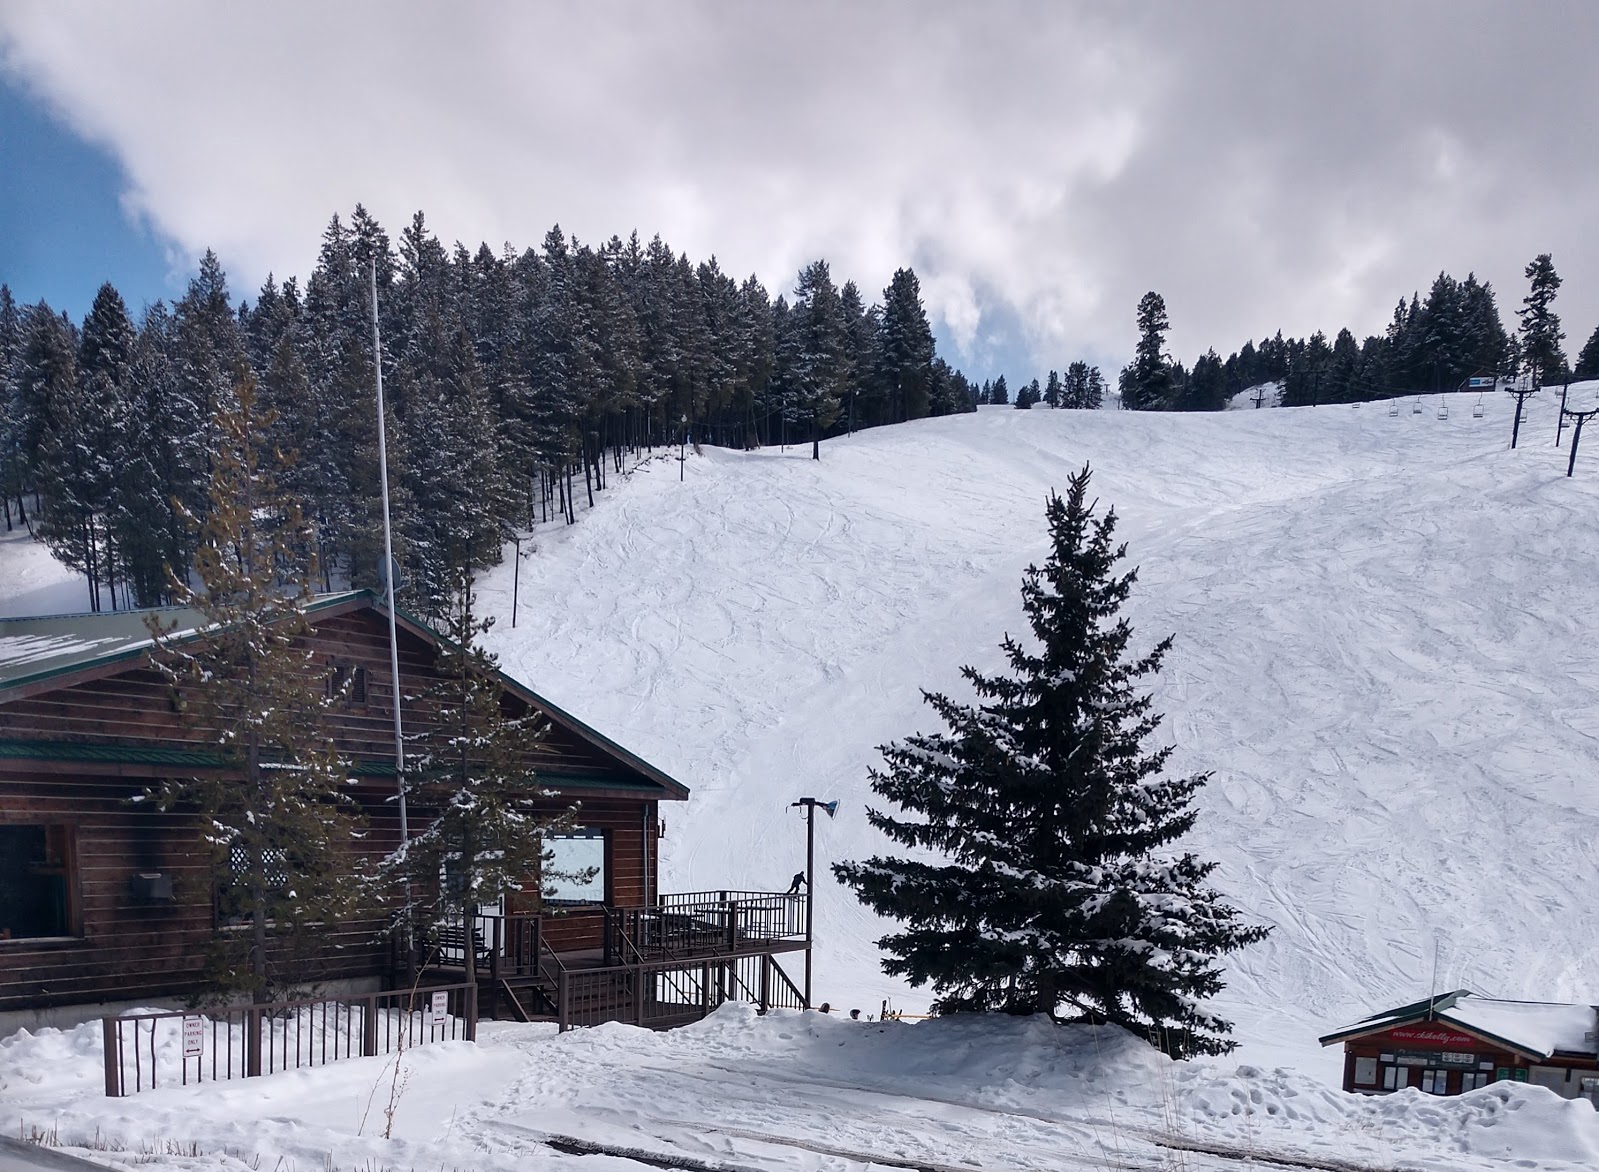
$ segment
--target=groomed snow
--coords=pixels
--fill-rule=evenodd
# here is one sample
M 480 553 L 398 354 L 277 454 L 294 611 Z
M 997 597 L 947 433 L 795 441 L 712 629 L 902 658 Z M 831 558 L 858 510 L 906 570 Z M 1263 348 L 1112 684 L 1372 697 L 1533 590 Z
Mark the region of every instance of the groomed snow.
M 1017 588 L 1024 565 L 1043 556 L 1042 497 L 1088 460 L 1096 495 L 1116 508 L 1140 578 L 1131 613 L 1143 646 L 1172 631 L 1178 639 L 1156 690 L 1179 770 L 1214 770 L 1192 845 L 1222 862 L 1215 879 L 1242 908 L 1277 927 L 1268 941 L 1233 959 L 1221 1007 L 1238 1022 L 1248 1060 L 1293 1063 L 1335 1080 L 1341 1060 L 1314 1040 L 1337 1024 L 1425 996 L 1436 988 L 1471 987 L 1493 996 L 1584 1003 L 1599 995 L 1599 908 L 1586 892 L 1599 863 L 1599 662 L 1587 604 L 1599 575 L 1599 436 L 1568 480 L 1549 394 L 1530 401 L 1518 450 L 1508 451 L 1512 399 L 1453 396 L 1447 420 L 1366 405 L 1188 415 L 994 409 L 831 440 L 816 463 L 805 448 L 691 456 L 684 483 L 665 459 L 616 484 L 577 526 L 546 528 L 522 568 L 518 627 L 510 629 L 510 564 L 487 576 L 481 599 L 501 620 L 491 638 L 511 671 L 695 788 L 686 810 L 669 809 L 663 879 L 677 889 L 784 886 L 803 859 L 803 825 L 788 803 L 803 795 L 841 799 L 840 817 L 817 828 L 822 859 L 858 857 L 884 847 L 864 821 L 876 744 L 933 725 L 919 688 L 962 692 L 958 666 L 1000 667 L 999 637 L 1021 627 Z M 817 998 L 872 1010 L 887 994 L 914 1008 L 915 997 L 880 975 L 874 942 L 887 928 L 825 879 L 819 887 Z
M 1236 1169 L 1243 1158 L 1285 1156 L 1329 1169 L 1471 1172 L 1513 1166 L 1539 1172 L 1587 1169 L 1599 1162 L 1599 1116 L 1584 1102 L 1565 1102 L 1542 1088 L 1506 1082 L 1446 1101 L 1410 1089 L 1380 1100 L 1344 1095 L 1307 1076 L 1237 1065 L 1174 1064 L 1114 1028 L 1055 1027 L 1044 1019 L 944 1019 L 920 1024 L 852 1022 L 837 1016 L 779 1011 L 762 1019 L 749 1006 L 730 1004 L 699 1025 L 659 1034 L 617 1024 L 558 1036 L 550 1026 L 486 1025 L 480 1043 L 443 1043 L 406 1052 L 392 1140 L 380 1138 L 395 1072 L 388 1058 L 361 1059 L 243 1082 L 160 1089 L 117 1101 L 102 1097 L 98 1024 L 0 1041 L 0 1109 L 13 1126 L 115 1166 L 179 1170 L 450 1169 L 519 1172 L 573 1160 L 545 1145 L 546 1138 L 572 1137 L 603 1148 L 692 1161 L 691 1167 L 789 1172 L 882 1165 L 956 1172 L 962 1170 Z M 580 1156 L 585 1168 L 637 1170 L 634 1160 L 605 1154 Z
M 1585 1003 L 1599 999 L 1599 913 L 1588 893 L 1599 862 L 1599 661 L 1588 606 L 1599 571 L 1599 436 L 1589 435 L 1573 479 L 1554 444 L 1556 400 L 1548 392 L 1529 403 L 1519 451 L 1508 451 L 1511 399 L 1453 395 L 1449 415 L 1388 413 L 1378 405 L 1177 415 L 997 409 L 829 440 L 818 464 L 805 449 L 691 454 L 682 484 L 675 460 L 661 459 L 616 482 L 577 526 L 544 528 L 522 568 L 517 628 L 510 628 L 511 565 L 488 574 L 480 589 L 508 670 L 695 789 L 687 807 L 666 806 L 666 888 L 783 887 L 803 862 L 804 826 L 789 803 L 802 795 L 841 799 L 838 819 L 817 826 L 823 862 L 882 849 L 863 817 L 875 744 L 933 725 L 919 688 L 961 692 L 959 665 L 999 668 L 998 638 L 1021 627 L 1017 588 L 1024 565 L 1043 556 L 1042 496 L 1090 460 L 1100 501 L 1115 504 L 1140 580 L 1131 610 L 1141 645 L 1178 634 L 1156 693 L 1180 769 L 1213 769 L 1192 846 L 1222 862 L 1214 880 L 1248 913 L 1276 926 L 1270 940 L 1232 959 L 1221 1009 L 1237 1021 L 1243 1062 L 1301 1071 L 1282 1076 L 1301 1098 L 1336 1083 L 1340 1058 L 1314 1041 L 1336 1025 L 1449 988 L 1470 987 L 1498 997 Z M 817 999 L 873 1011 L 885 995 L 914 1010 L 917 995 L 880 974 L 874 940 L 888 929 L 825 878 L 818 891 Z M 0 593 L 41 598 L 75 583 L 43 574 L 25 549 L 20 591 L 11 590 L 17 548 L 0 551 Z M 1500 1121 L 1558 1109 L 1529 1091 L 1493 1088 L 1487 1099 Z M 1465 1107 L 1412 1097 L 1415 1111 L 1455 1128 Z M 1543 1128 L 1506 1128 L 1536 1156 Z

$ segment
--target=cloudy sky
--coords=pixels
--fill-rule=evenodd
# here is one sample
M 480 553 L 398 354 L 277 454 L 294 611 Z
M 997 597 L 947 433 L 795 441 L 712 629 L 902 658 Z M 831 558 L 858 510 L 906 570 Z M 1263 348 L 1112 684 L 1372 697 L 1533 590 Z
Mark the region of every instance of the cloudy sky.
M 917 269 L 942 350 L 973 375 L 1032 375 L 1082 356 L 1115 368 L 1131 353 L 1134 303 L 1149 288 L 1165 294 L 1178 358 L 1276 331 L 1380 331 L 1397 299 L 1444 270 L 1491 279 L 1509 325 L 1533 254 L 1549 250 L 1566 283 L 1559 300 L 1573 354 L 1599 319 L 1599 152 L 1592 149 L 1599 120 L 1599 6 L 1587 0 L 1491 5 L 1462 0 L 1367 3 L 791 3 L 586 0 L 576 3 L 72 3 L 8 0 L 0 8 L 0 281 L 78 314 L 107 276 L 136 304 L 180 291 L 196 253 L 213 246 L 242 294 L 268 274 L 307 273 L 327 218 L 362 201 L 394 232 L 420 207 L 445 241 L 537 244 L 552 223 L 594 242 L 633 228 L 785 292 L 801 264 L 820 255 L 870 293 L 906 263 Z

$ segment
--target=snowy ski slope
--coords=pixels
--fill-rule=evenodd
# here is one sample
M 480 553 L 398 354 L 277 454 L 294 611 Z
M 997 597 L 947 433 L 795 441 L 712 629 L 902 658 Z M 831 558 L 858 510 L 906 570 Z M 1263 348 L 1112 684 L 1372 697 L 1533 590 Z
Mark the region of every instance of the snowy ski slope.
M 1599 913 L 1591 896 L 1599 834 L 1599 660 L 1588 624 L 1599 572 L 1599 445 L 1569 481 L 1554 439 L 1554 403 L 1530 403 L 1519 450 L 1508 451 L 1511 402 L 1500 395 L 1478 420 L 1462 394 L 1446 419 L 1375 405 L 1191 415 L 996 410 L 872 431 L 826 444 L 820 464 L 803 448 L 691 456 L 681 484 L 675 459 L 646 466 L 571 529 L 547 529 L 522 567 L 519 624 L 510 629 L 510 565 L 489 575 L 481 594 L 502 620 L 492 639 L 510 669 L 691 784 L 693 801 L 670 821 L 662 874 L 676 888 L 783 885 L 803 859 L 803 825 L 787 803 L 804 794 L 843 800 L 838 821 L 818 827 L 823 859 L 854 857 L 881 847 L 863 818 L 875 745 L 931 724 L 919 687 L 960 691 L 959 665 L 998 666 L 997 639 L 1021 626 L 1017 589 L 1023 566 L 1043 555 L 1042 497 L 1088 460 L 1099 497 L 1115 506 L 1141 580 L 1132 614 L 1142 645 L 1178 633 L 1158 694 L 1179 769 L 1214 769 L 1194 844 L 1223 862 L 1215 879 L 1244 908 L 1278 927 L 1270 940 L 1235 958 L 1223 1006 L 1238 1021 L 1246 1055 L 1332 1071 L 1314 1035 L 1364 1012 L 1426 994 L 1433 978 L 1509 997 L 1590 1000 L 1599 995 Z M 885 928 L 831 881 L 819 883 L 817 996 L 847 1006 L 917 1000 L 880 975 L 873 942 Z
M 517 628 L 510 628 L 511 565 L 487 574 L 479 593 L 500 622 L 491 639 L 509 670 L 692 786 L 688 807 L 666 809 L 664 880 L 671 889 L 784 886 L 803 861 L 804 826 L 788 803 L 804 794 L 843 801 L 838 820 L 817 827 L 823 862 L 882 848 L 863 818 L 876 744 L 932 725 L 918 688 L 960 691 L 959 665 L 999 666 L 998 638 L 1021 627 L 1017 588 L 1023 566 L 1043 555 L 1042 496 L 1089 460 L 1100 500 L 1114 504 L 1141 578 L 1132 611 L 1141 647 L 1172 631 L 1179 637 L 1156 692 L 1181 769 L 1213 769 L 1193 845 L 1223 862 L 1215 879 L 1241 907 L 1278 927 L 1268 942 L 1234 958 L 1222 1008 L 1238 1021 L 1244 1059 L 1334 1074 L 1336 1055 L 1318 1050 L 1314 1035 L 1370 1010 L 1425 994 L 1434 981 L 1506 996 L 1589 1001 L 1599 996 L 1599 914 L 1591 897 L 1599 832 L 1599 657 L 1589 625 L 1599 562 L 1599 435 L 1568 481 L 1551 399 L 1530 402 L 1520 450 L 1509 452 L 1510 400 L 1493 398 L 1479 421 L 1463 394 L 1440 421 L 1435 398 L 1391 418 L 1382 404 L 1183 415 L 996 410 L 868 432 L 825 443 L 820 464 L 803 449 L 690 454 L 682 484 L 676 460 L 662 457 L 609 489 L 577 526 L 544 528 L 522 566 Z M 922 998 L 879 974 L 873 941 L 887 929 L 828 879 L 818 885 L 817 999 L 873 1010 L 885 995 L 914 1010 Z M 13 542 L 0 547 L 0 609 L 81 609 L 81 584 Z

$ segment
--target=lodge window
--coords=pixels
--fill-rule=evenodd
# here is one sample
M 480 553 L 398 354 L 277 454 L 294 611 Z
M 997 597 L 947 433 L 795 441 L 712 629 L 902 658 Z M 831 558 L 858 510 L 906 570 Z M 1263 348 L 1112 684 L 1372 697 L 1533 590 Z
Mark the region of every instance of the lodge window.
M 545 903 L 606 903 L 608 880 L 606 840 L 604 831 L 584 829 L 565 835 L 553 836 L 546 840 L 547 850 L 544 867 L 543 895 Z
M 328 700 L 341 700 L 348 703 L 365 705 L 368 701 L 368 673 L 366 667 L 335 663 L 325 678 L 325 695 Z
M 1461 1078 L 1461 1093 L 1463 1093 L 1489 1085 L 1493 1078 L 1492 1072 L 1463 1072 Z
M 1378 1063 L 1375 1057 L 1356 1057 L 1354 1064 L 1354 1081 L 1356 1085 L 1370 1086 L 1376 1084 L 1378 1076 Z
M 70 936 L 78 934 L 73 830 L 65 825 L 0 825 L 0 939 L 33 939 Z
M 246 847 L 235 845 L 228 850 L 228 875 L 216 885 L 216 921 L 222 926 L 235 926 L 252 923 L 252 918 L 247 887 L 243 881 L 250 871 L 250 854 Z M 264 850 L 262 860 L 263 876 L 267 890 L 273 893 L 288 889 L 290 882 L 290 862 L 287 852 L 281 848 L 269 847 Z

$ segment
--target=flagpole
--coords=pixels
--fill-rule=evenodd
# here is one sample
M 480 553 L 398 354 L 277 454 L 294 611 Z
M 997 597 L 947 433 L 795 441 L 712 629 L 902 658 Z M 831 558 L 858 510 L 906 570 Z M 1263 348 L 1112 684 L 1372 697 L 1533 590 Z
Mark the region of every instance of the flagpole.
M 404 771 L 403 726 L 401 708 L 402 690 L 398 659 L 395 592 L 397 572 L 393 556 L 386 446 L 386 432 L 376 278 L 376 257 L 374 252 L 370 272 L 371 310 L 377 409 L 377 426 L 385 560 L 386 597 L 388 616 L 390 663 L 393 694 L 393 721 L 396 779 L 401 857 L 407 852 L 409 841 Z M 406 916 L 403 936 L 407 954 L 407 971 L 411 964 L 410 919 L 411 888 L 408 873 L 405 883 Z

